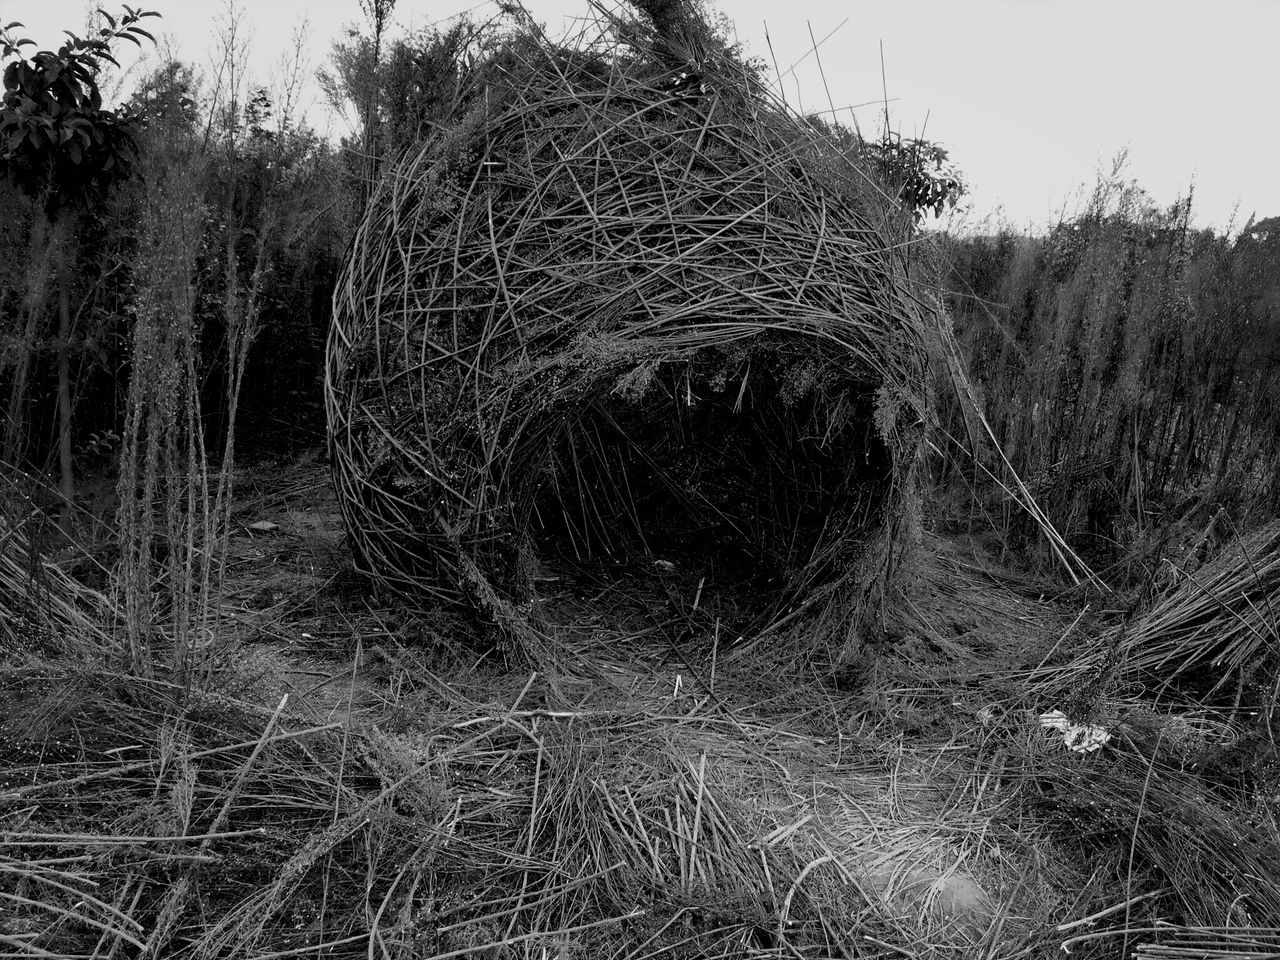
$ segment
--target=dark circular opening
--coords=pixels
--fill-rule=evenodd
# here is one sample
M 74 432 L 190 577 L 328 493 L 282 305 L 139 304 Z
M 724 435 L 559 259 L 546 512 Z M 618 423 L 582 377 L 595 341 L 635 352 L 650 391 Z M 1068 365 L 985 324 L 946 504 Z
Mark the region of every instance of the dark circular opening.
M 641 558 L 699 572 L 709 589 L 741 591 L 769 603 L 846 571 L 849 543 L 878 522 L 892 472 L 891 456 L 874 425 L 874 395 L 864 386 L 822 378 L 792 366 L 762 368 L 758 358 L 725 377 L 701 369 L 696 362 L 666 363 L 650 372 L 641 397 L 625 397 L 614 391 L 591 397 L 564 422 L 542 470 L 536 475 L 527 529 L 541 561 L 583 567 L 629 563 Z

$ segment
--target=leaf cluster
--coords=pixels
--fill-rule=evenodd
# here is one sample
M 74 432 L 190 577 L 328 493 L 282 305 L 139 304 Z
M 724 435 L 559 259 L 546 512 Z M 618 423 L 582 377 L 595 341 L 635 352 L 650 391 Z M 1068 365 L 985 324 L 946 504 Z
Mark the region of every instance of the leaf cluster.
M 953 208 L 965 191 L 965 186 L 949 157 L 948 151 L 937 143 L 919 138 L 906 139 L 887 133 L 878 141 L 864 144 L 865 152 L 891 183 L 898 187 L 898 199 L 912 211 L 917 221 L 922 220 L 929 211 L 939 218 L 947 208 Z
M 104 108 L 98 78 L 105 64 L 119 65 L 112 52 L 120 40 L 141 46 L 142 38 L 154 41 L 154 36 L 138 24 L 140 20 L 160 14 L 125 6 L 121 17 L 99 10 L 105 24 L 94 36 L 83 37 L 66 30 L 67 39 L 55 50 L 41 50 L 25 57 L 22 49 L 36 43 L 13 32 L 24 25 L 19 22 L 8 23 L 0 32 L 0 47 L 7 62 L 3 77 L 4 91 L 0 106 L 0 170 L 23 191 L 43 199 L 50 214 L 65 202 L 77 200 L 128 176 L 137 153 L 130 118 Z

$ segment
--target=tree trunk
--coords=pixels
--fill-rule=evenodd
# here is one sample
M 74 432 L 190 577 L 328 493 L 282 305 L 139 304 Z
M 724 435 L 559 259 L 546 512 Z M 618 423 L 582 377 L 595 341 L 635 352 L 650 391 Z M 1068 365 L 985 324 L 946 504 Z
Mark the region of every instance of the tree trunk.
M 66 232 L 60 232 L 57 242 L 58 307 L 59 311 L 58 344 L 58 395 L 60 477 L 59 488 L 62 501 L 60 527 L 64 536 L 70 536 L 73 518 L 75 491 L 72 439 L 72 402 L 70 381 L 71 327 L 69 266 L 66 246 L 69 240 Z

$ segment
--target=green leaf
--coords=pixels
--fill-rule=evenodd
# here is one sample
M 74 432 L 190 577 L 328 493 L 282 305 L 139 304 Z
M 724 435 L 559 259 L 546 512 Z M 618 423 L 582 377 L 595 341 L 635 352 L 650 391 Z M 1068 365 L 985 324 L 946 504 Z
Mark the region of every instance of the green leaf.
M 17 20 L 6 25 L 3 29 L 6 32 L 18 27 L 22 27 L 25 25 Z
M 149 32 L 139 27 L 134 26 L 127 29 L 133 33 L 140 34 L 150 40 L 153 44 L 156 43 L 155 37 Z

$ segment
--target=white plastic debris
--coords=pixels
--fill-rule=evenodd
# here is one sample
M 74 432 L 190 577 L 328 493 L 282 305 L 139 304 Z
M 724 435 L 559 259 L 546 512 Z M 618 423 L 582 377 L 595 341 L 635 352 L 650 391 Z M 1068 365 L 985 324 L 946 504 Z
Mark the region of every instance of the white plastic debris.
M 265 520 L 260 520 L 246 526 L 248 530 L 256 532 L 272 532 L 279 529 L 279 525 L 271 521 Z
M 1102 727 L 1091 724 L 1074 724 L 1061 710 L 1053 710 L 1039 716 L 1040 725 L 1047 730 L 1057 730 L 1062 732 L 1064 743 L 1068 750 L 1083 754 L 1100 750 L 1110 739 L 1110 734 Z

